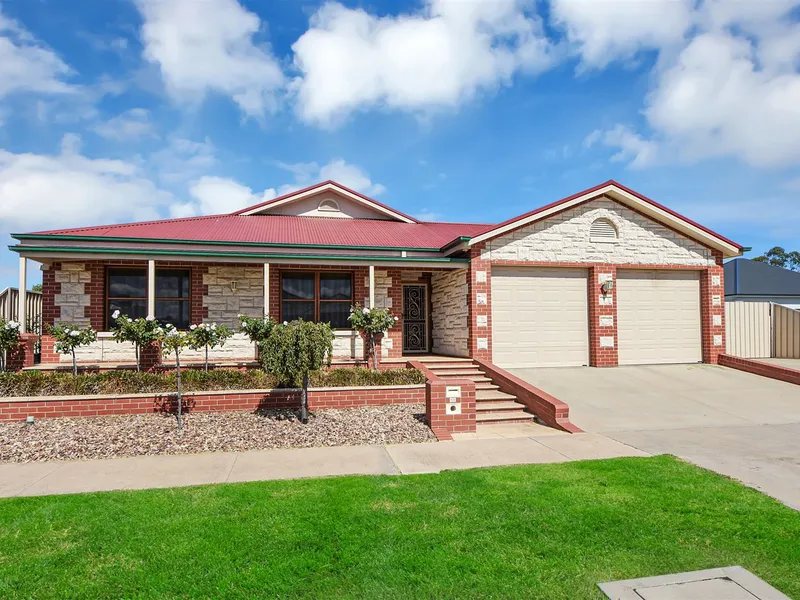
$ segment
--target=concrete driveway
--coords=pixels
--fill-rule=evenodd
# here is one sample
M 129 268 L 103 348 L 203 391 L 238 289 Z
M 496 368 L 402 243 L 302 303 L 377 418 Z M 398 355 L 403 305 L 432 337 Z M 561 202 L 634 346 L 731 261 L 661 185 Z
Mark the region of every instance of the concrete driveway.
M 588 432 L 599 433 L 650 453 L 670 453 L 737 479 L 761 490 L 800 510 L 800 386 L 790 384 L 722 367 L 709 365 L 663 365 L 609 368 L 514 369 L 513 373 L 569 404 L 571 421 Z

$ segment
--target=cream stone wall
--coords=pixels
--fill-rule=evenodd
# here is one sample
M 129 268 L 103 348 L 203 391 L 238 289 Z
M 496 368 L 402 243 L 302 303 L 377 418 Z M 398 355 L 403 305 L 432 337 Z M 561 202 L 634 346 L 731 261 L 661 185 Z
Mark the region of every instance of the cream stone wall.
M 392 277 L 388 275 L 388 271 L 376 269 L 374 274 L 375 282 L 375 307 L 394 310 L 392 299 L 388 293 L 393 284 Z M 381 357 L 389 357 L 389 349 L 398 343 L 402 348 L 402 332 L 400 327 L 396 326 L 388 331 L 382 340 L 381 351 Z M 369 296 L 363 299 L 362 306 L 369 307 Z M 369 292 L 369 276 L 365 277 L 365 288 Z M 401 282 L 396 282 L 398 286 Z
M 698 243 L 612 200 L 603 198 L 582 205 L 488 241 L 481 257 L 492 261 L 501 260 L 540 262 L 558 262 L 700 266 L 714 266 L 714 259 L 710 250 Z M 618 232 L 618 240 L 611 242 L 590 241 L 589 231 L 592 223 L 599 218 L 606 218 L 613 222 Z
M 208 309 L 208 315 L 204 322 L 223 324 L 235 329 L 239 327 L 239 315 L 262 316 L 264 307 L 263 296 L 263 266 L 209 266 L 207 272 L 203 276 L 203 283 L 208 286 L 208 293 L 203 298 L 203 306 Z M 232 281 L 237 285 L 235 291 L 231 287 Z
M 90 295 L 85 292 L 85 284 L 91 282 L 91 273 L 85 269 L 85 263 L 76 263 L 66 262 L 61 264 L 60 270 L 56 271 L 54 275 L 56 282 L 61 284 L 61 292 L 54 296 L 55 306 L 60 308 L 60 316 L 56 321 L 83 326 L 87 326 L 91 323 L 89 317 L 84 316 L 85 308 L 90 305 Z
M 445 272 L 433 272 L 431 280 L 432 340 L 432 349 L 434 353 L 468 357 L 468 312 L 467 289 L 467 269 L 462 269 Z

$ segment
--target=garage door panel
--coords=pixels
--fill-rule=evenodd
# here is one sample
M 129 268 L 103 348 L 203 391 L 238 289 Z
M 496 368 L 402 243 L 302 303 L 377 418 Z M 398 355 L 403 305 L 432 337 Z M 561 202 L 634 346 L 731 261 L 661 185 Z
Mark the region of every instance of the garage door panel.
M 492 278 L 493 361 L 501 367 L 568 366 L 588 364 L 587 271 L 578 269 L 493 268 Z
M 619 364 L 645 364 L 697 362 L 702 361 L 699 273 L 694 271 L 621 271 L 617 275 L 618 350 Z

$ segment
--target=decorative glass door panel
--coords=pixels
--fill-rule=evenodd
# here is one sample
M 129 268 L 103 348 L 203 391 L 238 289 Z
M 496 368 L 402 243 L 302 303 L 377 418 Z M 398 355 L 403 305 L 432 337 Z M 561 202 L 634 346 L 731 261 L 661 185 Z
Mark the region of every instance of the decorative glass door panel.
M 427 287 L 423 285 L 403 285 L 403 353 L 424 353 L 428 351 Z

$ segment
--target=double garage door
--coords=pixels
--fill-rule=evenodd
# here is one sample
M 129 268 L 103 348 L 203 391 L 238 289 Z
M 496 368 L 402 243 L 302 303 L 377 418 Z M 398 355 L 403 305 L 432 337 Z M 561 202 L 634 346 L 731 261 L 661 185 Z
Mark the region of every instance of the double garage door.
M 527 267 L 494 267 L 492 273 L 493 361 L 501 367 L 513 368 L 587 365 L 589 360 L 588 271 L 583 269 L 532 268 Z M 619 364 L 643 364 L 701 362 L 700 304 L 699 273 L 689 271 L 664 271 L 618 270 L 616 288 L 612 295 L 617 306 L 618 352 Z

